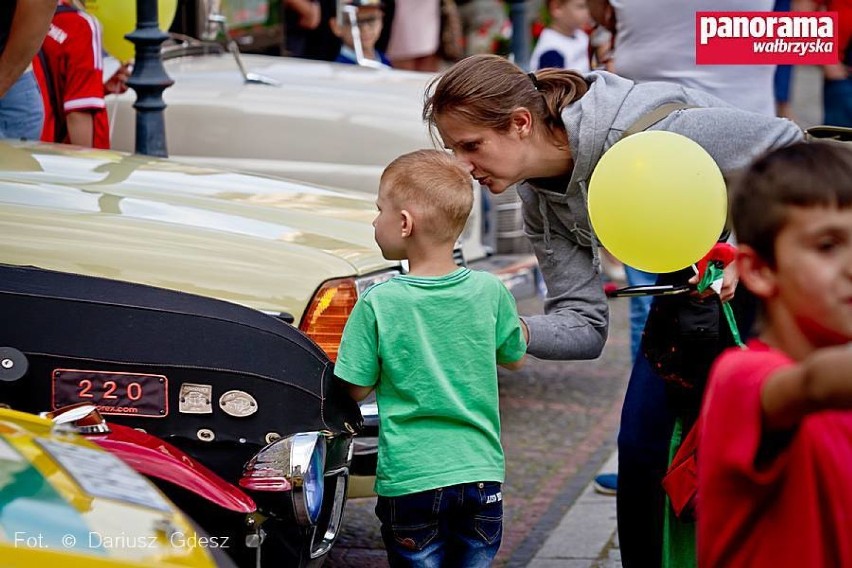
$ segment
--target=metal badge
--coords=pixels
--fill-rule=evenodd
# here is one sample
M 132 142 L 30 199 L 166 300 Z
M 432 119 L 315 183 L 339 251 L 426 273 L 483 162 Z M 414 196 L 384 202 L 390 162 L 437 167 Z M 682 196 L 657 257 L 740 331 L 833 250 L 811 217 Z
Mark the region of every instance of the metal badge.
M 179 413 L 196 414 L 212 414 L 212 385 L 188 383 L 182 383 L 179 392 Z
M 238 390 L 232 390 L 225 393 L 220 397 L 219 402 L 220 407 L 226 414 L 236 417 L 244 417 L 252 415 L 259 409 L 256 400 L 249 393 Z

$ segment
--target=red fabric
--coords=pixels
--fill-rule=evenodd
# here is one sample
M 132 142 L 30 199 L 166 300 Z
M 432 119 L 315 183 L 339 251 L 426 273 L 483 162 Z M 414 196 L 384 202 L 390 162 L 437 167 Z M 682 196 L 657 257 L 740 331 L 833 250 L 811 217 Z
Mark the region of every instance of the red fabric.
M 827 11 L 833 11 L 838 12 L 838 32 L 839 46 L 842 60 L 842 52 L 852 39 L 852 0 L 818 0 L 817 5 L 822 7 Z
M 754 465 L 762 434 L 761 386 L 769 375 L 793 363 L 785 354 L 753 340 L 747 350 L 731 349 L 722 354 L 711 371 L 700 419 L 700 438 L 698 452 L 698 493 L 699 497 L 697 542 L 699 566 L 737 568 L 786 568 L 852 566 L 852 411 L 824 411 L 812 414 L 804 419 L 790 441 L 768 465 L 759 468 Z
M 698 261 L 696 267 L 698 270 L 699 278 L 703 278 L 707 266 L 710 261 L 720 261 L 725 268 L 735 259 L 737 248 L 727 243 L 716 243 L 712 248 L 702 259 Z
M 835 0 L 830 2 L 829 10 L 838 11 L 839 27 L 839 41 L 840 49 L 843 50 L 852 40 L 852 0 Z
M 63 0 L 59 2 L 59 8 L 55 14 L 42 47 L 61 109 L 53 109 L 40 59 L 36 57 L 34 63 L 45 109 L 45 119 L 41 140 L 55 141 L 56 113 L 63 112 L 65 116 L 70 112 L 90 112 L 93 116 L 93 148 L 109 148 L 109 126 L 104 98 L 103 75 L 103 54 L 100 25 L 94 17 L 78 10 L 68 10 L 69 4 Z M 61 142 L 67 142 L 69 137 L 65 136 Z
M 680 519 L 689 519 L 694 518 L 697 502 L 697 463 L 696 458 L 699 435 L 697 425 L 694 425 L 683 439 L 662 481 L 663 487 L 669 499 L 676 516 Z

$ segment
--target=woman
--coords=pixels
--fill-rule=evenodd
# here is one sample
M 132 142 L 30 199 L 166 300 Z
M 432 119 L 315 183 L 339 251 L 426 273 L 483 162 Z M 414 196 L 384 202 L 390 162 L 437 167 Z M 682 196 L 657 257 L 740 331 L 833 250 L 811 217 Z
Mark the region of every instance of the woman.
M 422 114 L 435 135 L 469 167 L 471 175 L 497 195 L 518 182 L 526 231 L 533 245 L 548 289 L 544 315 L 523 317 L 530 355 L 545 359 L 589 359 L 599 356 L 607 337 L 608 307 L 599 280 L 598 244 L 591 229 L 587 206 L 587 184 L 600 157 L 635 122 L 666 103 L 679 103 L 691 107 L 673 111 L 647 129 L 677 132 L 699 143 L 713 157 L 724 174 L 743 166 L 760 153 L 801 140 L 801 130 L 790 121 L 739 110 L 708 94 L 674 84 L 658 82 L 640 84 L 600 70 L 583 76 L 569 70 L 545 69 L 531 75 L 499 56 L 479 55 L 462 60 L 431 82 Z M 666 469 L 671 425 L 663 381 L 651 372 L 642 357 L 643 372 L 633 374 L 624 403 L 619 448 L 620 462 L 635 455 L 631 472 L 620 466 L 618 500 L 629 498 L 631 491 L 649 495 L 645 509 L 633 512 L 662 532 L 661 478 Z M 721 300 L 731 300 L 736 286 L 736 273 L 730 268 L 726 270 Z

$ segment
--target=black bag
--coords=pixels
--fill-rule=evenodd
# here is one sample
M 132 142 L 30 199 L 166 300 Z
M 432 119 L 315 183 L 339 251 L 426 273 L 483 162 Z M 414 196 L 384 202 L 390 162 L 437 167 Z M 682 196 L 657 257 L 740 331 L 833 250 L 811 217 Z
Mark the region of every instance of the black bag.
M 718 296 L 714 294 L 703 298 L 695 294 L 687 294 L 655 297 L 648 316 L 640 347 L 654 372 L 666 381 L 671 406 L 687 416 L 691 413 L 697 414 L 707 377 L 714 360 L 724 350 L 737 344 L 728 325 Z M 756 298 L 741 285 L 731 303 L 740 334 L 745 340 L 754 323 L 757 306 Z M 658 284 L 683 284 L 693 275 L 692 268 L 673 273 L 659 275 Z

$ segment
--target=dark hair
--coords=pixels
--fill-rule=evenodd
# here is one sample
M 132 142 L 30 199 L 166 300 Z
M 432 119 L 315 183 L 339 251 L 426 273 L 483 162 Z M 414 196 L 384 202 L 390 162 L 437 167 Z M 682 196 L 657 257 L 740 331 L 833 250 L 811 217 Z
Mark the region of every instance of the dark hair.
M 749 245 L 770 265 L 775 266 L 775 239 L 786 222 L 789 207 L 835 206 L 841 208 L 852 207 L 852 150 L 840 143 L 830 142 L 800 142 L 768 153 L 754 161 L 733 185 L 730 203 L 734 231 L 738 242 Z
M 589 85 L 583 76 L 574 71 L 559 69 L 543 69 L 534 74 L 535 80 L 514 64 L 497 55 L 474 55 L 460 61 L 432 80 L 427 87 L 422 118 L 429 126 L 433 138 L 437 139 L 435 125 L 437 115 L 451 113 L 475 125 L 494 129 L 503 132 L 508 131 L 511 124 L 511 112 L 520 107 L 526 107 L 533 115 L 534 127 L 540 123 L 551 133 L 558 129 L 564 130 L 561 115 L 562 109 L 580 98 L 588 91 Z
M 453 156 L 447 152 L 431 149 L 423 149 L 399 156 L 386 167 L 380 181 L 386 188 L 389 198 L 402 208 L 413 209 L 419 219 L 435 237 L 441 240 L 455 241 L 459 237 L 470 214 L 473 203 L 472 179 L 467 169 Z

